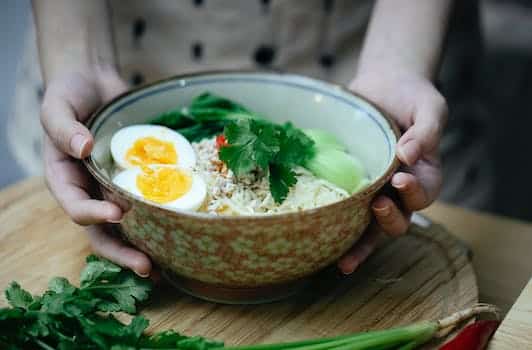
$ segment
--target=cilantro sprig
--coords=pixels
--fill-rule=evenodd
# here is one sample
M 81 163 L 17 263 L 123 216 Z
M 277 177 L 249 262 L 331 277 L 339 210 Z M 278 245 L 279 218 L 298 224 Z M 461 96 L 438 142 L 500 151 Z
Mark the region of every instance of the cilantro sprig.
M 12 282 L 5 291 L 5 296 L 11 307 L 0 308 L 0 348 L 12 350 L 19 349 L 58 349 L 62 350 L 79 349 L 110 349 L 114 350 L 159 349 L 206 350 L 223 346 L 224 344 L 199 337 L 188 337 L 171 330 L 151 335 L 144 334 L 149 322 L 142 316 L 136 316 L 126 325 L 113 316 L 114 311 L 134 314 L 137 310 L 137 304 L 146 301 L 152 288 L 150 281 L 139 277 L 129 270 L 124 269 L 104 259 L 92 255 L 86 258 L 87 264 L 80 275 L 80 287 L 74 287 L 66 278 L 56 277 L 51 279 L 47 290 L 40 296 L 33 296 L 16 282 Z
M 299 129 L 288 123 L 282 125 L 266 120 L 234 101 L 206 92 L 194 98 L 188 106 L 169 111 L 159 115 L 150 122 L 154 124 L 163 125 L 178 131 L 190 141 L 198 141 L 202 139 L 223 133 L 230 146 L 220 148 L 219 157 L 238 177 L 259 168 L 268 177 L 272 196 L 277 203 L 281 203 L 286 199 L 290 188 L 298 181 L 293 169 L 297 166 L 303 166 L 314 154 L 314 141 Z
M 260 168 L 268 176 L 271 194 L 276 203 L 282 203 L 286 198 L 291 187 L 296 184 L 297 178 L 293 169 L 297 166 L 303 166 L 314 154 L 314 142 L 300 130 L 294 127 L 291 123 L 277 124 L 261 119 L 246 118 L 230 121 L 224 130 L 224 135 L 229 144 L 219 149 L 219 158 L 238 176 L 245 174 Z

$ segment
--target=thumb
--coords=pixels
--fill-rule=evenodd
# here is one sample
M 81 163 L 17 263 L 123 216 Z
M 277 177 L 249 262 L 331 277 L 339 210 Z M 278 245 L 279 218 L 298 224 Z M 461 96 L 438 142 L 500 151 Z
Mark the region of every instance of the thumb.
M 423 156 L 436 151 L 439 144 L 441 135 L 447 116 L 447 106 L 443 97 L 439 94 L 430 99 L 426 99 L 415 112 L 413 116 L 413 123 L 398 142 L 396 152 L 400 160 L 407 165 L 411 166 L 419 160 Z
M 107 102 L 116 96 L 128 90 L 128 85 L 117 73 L 113 71 L 114 72 L 108 72 L 101 75 L 99 81 L 101 97 L 103 103 Z
M 41 122 L 46 132 L 54 144 L 63 152 L 75 158 L 81 159 L 86 157 L 91 152 L 93 144 L 93 139 L 88 129 L 76 119 L 76 113 L 71 105 L 64 99 L 55 96 L 51 96 L 44 101 L 41 110 Z

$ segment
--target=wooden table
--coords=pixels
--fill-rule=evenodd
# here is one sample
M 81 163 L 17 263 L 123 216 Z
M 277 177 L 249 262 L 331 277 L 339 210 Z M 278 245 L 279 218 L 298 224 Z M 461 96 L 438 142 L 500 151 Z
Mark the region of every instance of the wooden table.
M 444 223 L 447 228 L 471 247 L 473 254 L 473 263 L 477 277 L 480 295 L 480 301 L 493 303 L 501 307 L 505 313 L 509 310 L 489 346 L 489 350 L 511 350 L 532 349 L 532 224 L 506 218 L 470 211 L 438 203 L 423 212 L 436 221 Z
M 304 337 L 347 331 L 338 326 L 329 330 L 312 320 L 323 314 L 335 317 L 356 305 L 352 305 L 366 286 L 346 296 L 337 294 L 323 301 L 294 305 L 288 302 L 277 306 L 277 311 L 267 313 L 271 309 L 267 305 L 258 312 L 250 313 L 251 308 L 239 307 L 225 310 L 225 319 L 216 316 L 222 309 L 184 297 L 176 297 L 175 292 L 170 291 L 179 302 L 162 301 L 146 312 L 147 316 L 155 319 L 155 328 L 167 328 L 175 325 L 177 318 L 184 329 L 192 329 L 207 336 L 218 334 L 238 343 L 245 342 L 267 341 L 290 338 L 294 334 Z M 29 251 L 16 235 L 28 239 L 24 232 L 33 226 L 28 224 L 35 220 L 48 223 L 52 229 L 71 232 L 65 238 L 48 228 L 38 228 L 42 250 L 33 248 L 31 259 L 46 262 L 47 271 L 45 276 L 40 276 L 29 269 L 25 272 L 18 267 L 0 263 L 4 277 L 0 276 L 1 282 L 7 278 L 18 279 L 35 288 L 43 288 L 51 275 L 65 276 L 77 283 L 75 275 L 83 264 L 82 259 L 89 251 L 84 237 L 79 228 L 69 222 L 48 194 L 41 179 L 31 179 L 0 192 L 0 233 L 4 242 L 16 242 L 13 249 L 3 252 L 7 262 L 27 261 Z M 532 246 L 532 225 L 472 212 L 438 203 L 424 213 L 435 221 L 443 222 L 462 240 L 473 248 L 475 269 L 477 273 L 482 301 L 494 302 L 506 309 L 510 307 L 532 274 L 532 264 L 528 263 Z M 532 286 L 529 287 L 510 311 L 494 340 L 492 349 L 517 349 L 532 348 L 532 339 L 526 337 L 532 328 Z M 442 295 L 434 294 L 434 298 L 425 299 L 422 306 L 408 302 L 399 306 L 405 310 L 394 315 L 388 315 L 375 324 L 377 313 L 387 309 L 379 304 L 366 315 L 358 316 L 368 320 L 368 325 L 356 324 L 356 328 L 386 327 L 416 319 L 438 317 L 442 310 L 434 305 L 442 302 Z M 474 293 L 470 286 L 471 265 L 464 258 L 463 248 L 442 230 L 435 230 L 436 235 L 449 238 L 443 243 L 456 258 L 451 263 L 459 267 L 455 282 L 465 297 L 459 304 L 443 307 L 452 309 L 462 307 L 476 298 L 476 283 Z M 434 278 L 429 274 L 438 269 L 428 261 L 415 269 L 416 274 L 430 276 L 428 287 L 448 284 L 449 280 Z M 361 268 L 372 273 L 378 266 L 379 259 L 386 261 L 389 257 L 380 252 Z M 239 330 L 250 322 L 260 323 L 262 334 L 242 334 Z M 389 288 L 379 287 L 386 301 L 393 297 L 396 290 L 408 286 L 410 281 Z M 341 304 L 336 312 L 327 307 L 333 300 Z M 287 325 L 273 331 L 271 323 L 282 322 Z M 419 290 L 405 291 L 415 300 Z M 56 247 L 74 247 L 75 252 L 67 252 Z M 179 306 L 180 315 L 175 315 L 173 303 Z M 407 315 L 414 309 L 423 311 L 417 315 Z M 54 247 L 54 254 L 50 254 L 46 246 Z M 360 271 L 354 281 L 365 273 Z M 49 239 L 43 239 L 44 234 L 50 234 Z M 305 307 L 311 311 L 300 312 Z
M 507 350 L 526 349 L 532 348 L 532 279 L 531 279 L 505 318 L 495 335 L 490 344 L 489 350 L 496 350 L 503 349 Z
M 512 305 L 532 276 L 532 224 L 510 219 L 476 212 L 440 203 L 436 203 L 422 213 L 436 221 L 442 223 L 456 236 L 465 242 L 473 251 L 473 263 L 477 277 L 481 301 L 496 304 L 506 312 Z

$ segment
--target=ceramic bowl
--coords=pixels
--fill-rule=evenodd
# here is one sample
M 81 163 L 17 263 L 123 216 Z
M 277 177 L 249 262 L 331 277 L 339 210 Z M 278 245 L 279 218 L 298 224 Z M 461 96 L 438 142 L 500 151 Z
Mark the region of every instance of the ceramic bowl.
M 182 290 L 202 298 L 222 302 L 250 303 L 273 300 L 293 292 L 302 280 L 336 261 L 358 240 L 370 221 L 370 202 L 399 166 L 394 152 L 399 133 L 396 126 L 376 107 L 362 98 L 338 86 L 296 75 L 249 72 L 216 72 L 178 76 L 135 89 L 119 96 L 98 110 L 87 123 L 95 139 L 95 146 L 91 155 L 83 162 L 100 185 L 104 197 L 119 204 L 127 211 L 118 228 L 126 240 L 147 254 L 164 269 L 166 277 Z M 159 113 L 181 106 L 187 106 L 194 97 L 206 90 L 234 100 L 276 122 L 292 121 L 295 125 L 305 128 L 320 128 L 335 134 L 364 165 L 371 178 L 371 184 L 365 190 L 339 202 L 305 211 L 265 216 L 215 216 L 193 212 L 167 210 L 128 193 L 115 186 L 111 180 L 112 161 L 109 148 L 111 136 L 120 128 L 134 124 L 145 123 Z

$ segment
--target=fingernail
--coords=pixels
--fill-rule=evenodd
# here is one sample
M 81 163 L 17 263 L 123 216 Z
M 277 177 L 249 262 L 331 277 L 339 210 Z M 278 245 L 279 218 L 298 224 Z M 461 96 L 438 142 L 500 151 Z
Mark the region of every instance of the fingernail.
M 388 216 L 390 213 L 390 207 L 388 206 L 384 206 L 384 207 L 377 208 L 379 207 L 373 207 L 373 210 L 380 216 Z
M 106 221 L 111 224 L 119 224 L 121 221 L 121 219 L 107 219 Z
M 148 273 L 142 273 L 135 271 L 134 270 L 135 274 L 137 274 L 139 277 L 144 278 L 148 278 L 150 274 Z
M 400 190 L 406 188 L 406 184 L 402 183 L 398 180 L 394 178 L 393 177 L 391 183 L 393 187 Z
M 77 154 L 77 158 L 81 158 L 84 148 L 88 142 L 87 138 L 84 135 L 80 134 L 75 134 L 71 139 L 70 143 L 70 147 L 73 153 Z
M 410 140 L 399 148 L 398 152 L 400 152 L 404 162 L 408 165 L 412 165 L 417 159 L 419 152 L 419 148 L 417 144 L 417 143 L 412 140 Z
M 351 275 L 355 270 L 358 265 L 359 264 L 353 264 L 355 265 L 346 269 L 342 269 L 342 273 L 345 275 Z

